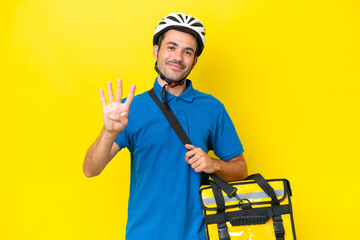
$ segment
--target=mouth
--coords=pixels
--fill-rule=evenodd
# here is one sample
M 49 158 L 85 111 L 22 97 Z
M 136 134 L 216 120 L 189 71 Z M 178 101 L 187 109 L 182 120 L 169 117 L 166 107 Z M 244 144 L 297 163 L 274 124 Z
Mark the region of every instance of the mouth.
M 172 69 L 177 71 L 182 70 L 186 67 L 185 66 L 174 63 L 167 63 L 168 66 Z

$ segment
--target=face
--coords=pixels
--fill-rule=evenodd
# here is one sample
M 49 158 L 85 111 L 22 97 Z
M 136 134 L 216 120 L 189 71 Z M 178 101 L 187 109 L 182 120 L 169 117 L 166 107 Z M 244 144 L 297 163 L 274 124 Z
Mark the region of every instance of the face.
M 161 73 L 167 78 L 172 81 L 178 81 L 187 76 L 195 65 L 197 61 L 197 56 L 194 61 L 194 59 L 197 43 L 196 39 L 191 34 L 171 29 L 166 32 L 163 40 L 160 45 L 160 49 L 158 52 L 158 46 L 154 44 L 153 51 L 153 56 L 157 61 L 157 65 Z

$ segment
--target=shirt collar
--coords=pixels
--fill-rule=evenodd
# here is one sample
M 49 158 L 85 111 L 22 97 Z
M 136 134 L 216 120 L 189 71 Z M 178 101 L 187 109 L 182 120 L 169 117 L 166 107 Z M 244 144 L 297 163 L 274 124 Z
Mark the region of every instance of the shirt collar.
M 194 97 L 195 91 L 192 84 L 191 80 L 187 79 L 186 82 L 187 87 L 185 91 L 179 96 L 178 97 L 185 101 L 190 102 L 192 102 Z M 161 92 L 162 88 L 158 82 L 156 77 L 156 79 L 154 85 L 154 89 L 156 94 L 158 98 L 162 101 L 162 97 Z M 173 99 L 177 97 L 168 92 L 166 92 L 166 98 L 167 102 L 169 102 Z

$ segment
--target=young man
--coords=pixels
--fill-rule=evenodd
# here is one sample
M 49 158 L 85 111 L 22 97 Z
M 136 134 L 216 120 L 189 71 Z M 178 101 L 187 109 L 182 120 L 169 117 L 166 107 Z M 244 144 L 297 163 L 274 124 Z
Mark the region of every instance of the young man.
M 84 163 L 84 172 L 87 177 L 99 175 L 109 161 L 123 148 L 128 148 L 131 153 L 131 177 L 126 234 L 126 239 L 130 240 L 143 239 L 173 239 L 183 240 L 206 239 L 203 217 L 198 190 L 202 180 L 206 177 L 206 173 L 214 173 L 226 180 L 231 181 L 244 179 L 247 175 L 247 167 L 243 154 L 243 148 L 231 120 L 224 107 L 219 101 L 210 95 L 202 93 L 194 89 L 191 81 L 186 78 L 196 64 L 205 44 L 205 30 L 200 20 L 183 13 L 176 14 L 172 13 L 161 20 L 155 31 L 153 41 L 153 55 L 156 61 L 155 68 L 158 74 L 154 84 L 155 93 L 162 102 L 171 108 L 193 144 L 184 146 L 159 108 L 147 92 L 134 96 L 136 86 L 132 85 L 127 100 L 121 103 L 122 91 L 122 84 L 120 79 L 117 83 L 116 100 L 114 98 L 111 83 L 108 83 L 108 92 L 109 104 L 107 104 L 103 91 L 99 90 L 103 108 L 104 127 L 100 135 L 89 149 L 86 155 Z M 211 149 L 221 159 L 212 159 L 206 153 Z

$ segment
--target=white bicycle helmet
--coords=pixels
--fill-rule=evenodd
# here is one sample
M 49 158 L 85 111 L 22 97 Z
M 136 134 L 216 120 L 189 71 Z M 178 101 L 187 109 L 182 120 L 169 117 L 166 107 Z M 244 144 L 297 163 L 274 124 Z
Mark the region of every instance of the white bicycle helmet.
M 158 42 L 161 35 L 168 30 L 171 29 L 184 30 L 182 31 L 190 32 L 196 37 L 198 44 L 197 56 L 200 56 L 203 50 L 206 41 L 205 36 L 205 29 L 203 25 L 200 20 L 195 18 L 191 15 L 186 15 L 183 13 L 170 13 L 169 15 L 160 20 L 158 25 L 155 30 L 153 38 L 153 45 L 159 44 Z

